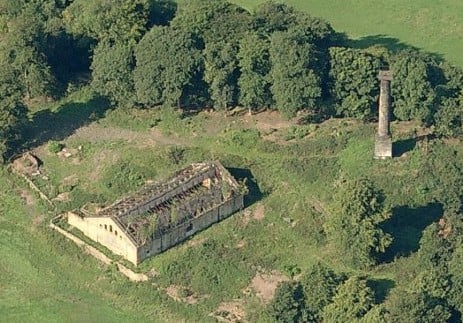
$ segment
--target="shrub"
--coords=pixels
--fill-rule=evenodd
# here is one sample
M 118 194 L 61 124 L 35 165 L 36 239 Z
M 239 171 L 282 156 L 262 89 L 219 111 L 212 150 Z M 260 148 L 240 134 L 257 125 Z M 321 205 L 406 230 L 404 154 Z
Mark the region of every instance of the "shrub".
M 57 153 L 59 152 L 64 148 L 64 144 L 53 140 L 48 142 L 48 151 L 51 153 Z

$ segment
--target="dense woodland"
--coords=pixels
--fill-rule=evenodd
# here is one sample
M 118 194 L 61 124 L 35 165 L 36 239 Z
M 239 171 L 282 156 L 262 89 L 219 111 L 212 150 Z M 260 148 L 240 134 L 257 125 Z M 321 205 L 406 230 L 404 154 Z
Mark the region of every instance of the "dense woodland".
M 27 131 L 28 105 L 37 100 L 58 100 L 82 86 L 90 86 L 95 93 L 109 100 L 115 109 L 157 109 L 161 107 L 188 111 L 209 108 L 225 111 L 240 106 L 250 110 L 275 109 L 287 118 L 301 116 L 301 122 L 317 123 L 330 118 L 356 118 L 368 123 L 376 119 L 379 90 L 377 76 L 379 69 L 390 68 L 394 74 L 392 86 L 394 120 L 418 121 L 431 130 L 430 139 L 459 138 L 463 133 L 463 69 L 449 64 L 433 55 L 412 49 L 392 51 L 380 46 L 365 48 L 349 48 L 346 36 L 335 31 L 328 22 L 280 3 L 266 2 L 251 13 L 225 1 L 190 0 L 178 3 L 160 0 L 0 0 L 0 151 L 4 160 L 22 149 L 24 135 Z M 268 307 L 268 316 L 279 322 L 459 322 L 463 311 L 463 255 L 461 210 L 463 167 L 453 154 L 436 146 L 425 167 L 435 179 L 424 188 L 432 191 L 432 199 L 443 205 L 445 215 L 441 222 L 428 226 L 421 239 L 417 266 L 423 270 L 407 287 L 395 288 L 384 304 L 377 304 L 373 290 L 364 276 L 334 271 L 323 264 L 315 265 L 297 280 L 281 284 L 273 301 Z M 392 236 L 382 229 L 381 223 L 390 218 L 390 209 L 384 202 L 384 193 L 366 179 L 341 179 L 332 212 L 333 216 L 324 223 L 323 230 L 352 270 L 373 269 L 393 242 Z

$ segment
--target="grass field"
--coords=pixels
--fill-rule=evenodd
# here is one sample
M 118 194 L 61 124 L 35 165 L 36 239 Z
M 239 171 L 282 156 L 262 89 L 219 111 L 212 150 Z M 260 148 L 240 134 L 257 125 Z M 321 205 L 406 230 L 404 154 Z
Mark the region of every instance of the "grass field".
M 323 17 L 332 24 L 336 31 L 347 33 L 351 38 L 355 39 L 353 46 L 363 47 L 375 44 L 382 44 L 391 49 L 414 47 L 440 55 L 452 63 L 463 66 L 463 58 L 461 54 L 463 50 L 463 2 L 459 0 L 412 0 L 408 1 L 398 0 L 391 0 L 387 1 L 375 0 L 284 0 L 284 2 L 306 11 L 315 16 Z M 258 4 L 265 1 L 259 0 L 232 0 L 250 10 Z
M 416 275 L 414 256 L 422 230 L 441 215 L 441 208 L 432 203 L 435 199 L 423 183 L 432 181 L 432 174 L 423 170 L 428 156 L 410 137 L 421 128 L 409 123 L 393 124 L 393 131 L 397 147 L 403 156 L 392 161 L 375 162 L 371 159 L 375 126 L 352 120 L 329 120 L 320 125 L 298 126 L 283 120 L 275 113 L 265 113 L 251 117 L 243 116 L 226 117 L 218 113 L 203 112 L 198 115 L 180 117 L 177 113 L 159 110 L 130 112 L 121 110 L 102 112 L 89 93 L 84 91 L 55 106 L 52 110 L 41 109 L 36 130 L 49 125 L 44 119 L 75 121 L 76 127 L 69 124 L 69 133 L 58 132 L 60 140 L 74 156 L 68 158 L 49 152 L 45 135 L 33 151 L 44 162 L 43 170 L 47 177 L 35 179 L 36 183 L 53 198 L 63 193 L 69 193 L 69 201 L 56 202 L 59 211 L 75 208 L 89 202 L 109 203 L 139 186 L 147 179 L 163 177 L 182 166 L 192 162 L 212 158 L 221 160 L 238 177 L 247 177 L 251 191 L 245 210 L 197 235 L 191 240 L 143 263 L 139 268 L 144 271 L 156 270 L 160 275 L 145 283 L 131 283 L 111 267 L 104 266 L 46 227 L 47 223 L 57 212 L 42 205 L 22 181 L 4 171 L 0 175 L 0 303 L 1 321 L 27 321 L 124 322 L 128 321 L 193 322 L 215 321 L 208 315 L 223 303 L 239 300 L 251 321 L 268 322 L 264 306 L 253 291 L 245 293 L 257 273 L 276 270 L 289 277 L 320 260 L 339 271 L 351 272 L 340 260 L 322 233 L 322 224 L 330 209 L 336 182 L 341 178 L 369 177 L 385 192 L 388 204 L 395 206 L 392 219 L 385 228 L 394 234 L 396 250 L 388 254 L 383 264 L 373 270 L 362 272 L 379 287 L 377 293 L 386 294 L 385 286 L 400 285 Z M 195 305 L 173 301 L 164 291 L 171 286 L 182 286 L 195 294 L 199 300 Z M 93 110 L 100 111 L 101 118 L 78 129 Z M 171 155 L 172 148 L 182 150 L 179 166 L 174 163 Z M 87 107 L 80 110 L 68 110 L 69 105 Z

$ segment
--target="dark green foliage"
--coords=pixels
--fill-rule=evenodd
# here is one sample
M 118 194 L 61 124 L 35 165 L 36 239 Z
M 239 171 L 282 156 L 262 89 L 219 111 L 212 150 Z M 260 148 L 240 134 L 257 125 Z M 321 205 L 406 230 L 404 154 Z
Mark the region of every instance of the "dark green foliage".
M 270 35 L 278 31 L 286 31 L 289 27 L 293 25 L 296 19 L 296 12 L 293 7 L 287 5 L 283 3 L 278 3 L 274 1 L 266 1 L 257 7 L 253 15 L 253 26 L 260 34 Z
M 343 182 L 334 199 L 334 206 L 331 213 L 326 222 L 325 226 L 328 237 L 335 247 L 346 263 L 356 268 L 365 268 L 375 264 L 375 254 L 384 252 L 391 242 L 391 236 L 377 226 L 391 215 L 384 204 L 384 199 L 382 192 L 373 187 L 372 182 L 364 179 Z
M 137 46 L 135 50 L 135 54 L 137 65 L 134 71 L 134 79 L 137 96 L 138 101 L 147 106 L 152 106 L 162 104 L 181 107 L 184 99 L 184 94 L 188 85 L 193 81 L 202 68 L 202 57 L 200 51 L 202 44 L 194 35 L 187 31 L 183 30 L 175 29 L 171 27 L 160 27 L 156 26 L 151 29 L 143 38 Z
M 394 79 L 392 83 L 393 111 L 394 115 L 400 120 L 418 120 L 424 122 L 429 122 L 434 111 L 435 105 L 436 95 L 429 80 L 429 74 L 428 65 L 425 59 L 417 53 L 409 51 L 405 51 L 399 53 L 392 57 L 391 67 L 394 74 Z
M 460 240 L 458 245 L 456 246 L 451 259 L 448 264 L 448 273 L 450 277 L 451 285 L 451 289 L 449 293 L 449 301 L 463 316 L 463 273 L 461 268 L 463 267 L 463 245 Z M 461 235 L 460 238 L 461 241 Z
M 113 43 L 106 41 L 101 41 L 95 49 L 91 68 L 92 70 L 92 85 L 95 90 L 102 95 L 108 97 L 112 103 L 122 107 L 126 106 L 130 107 L 135 103 L 134 93 L 134 83 L 132 73 L 135 63 L 134 55 L 132 46 L 124 43 Z
M 150 5 L 148 0 L 97 0 L 93 1 L 77 0 L 71 3 L 63 13 L 63 17 L 66 24 L 72 33 L 78 35 L 84 35 L 102 41 L 106 41 L 126 43 L 130 42 L 133 46 L 133 42 L 139 40 L 146 30 L 148 19 Z
M 48 22 L 50 12 L 47 12 L 44 3 L 36 2 L 19 2 L 14 9 L 6 10 L 7 16 L 4 18 L 7 20 L 0 44 L 0 64 L 5 64 L 9 65 L 17 71 L 17 79 L 14 81 L 20 83 L 25 96 L 28 98 L 51 94 L 53 89 L 54 79 L 50 72 L 50 69 L 45 58 L 46 54 L 42 49 L 49 21 Z
M 344 277 L 338 275 L 330 269 L 321 263 L 317 263 L 310 268 L 304 275 L 301 280 L 301 283 L 303 287 L 305 298 L 305 308 L 309 309 L 317 321 L 321 321 L 322 317 L 322 312 L 325 307 L 326 306 L 331 303 L 338 287 L 344 279 Z
M 236 43 L 249 29 L 251 18 L 249 13 L 241 7 L 223 0 L 216 0 L 212 1 L 204 0 L 191 0 L 187 1 L 182 1 L 179 5 L 177 14 L 171 24 L 175 28 L 183 29 L 197 34 L 203 38 L 206 44 L 211 43 L 223 42 L 228 43 Z
M 209 92 L 215 108 L 224 109 L 234 106 L 237 102 L 238 90 L 237 82 L 239 77 L 238 60 L 236 56 L 237 52 L 237 46 L 231 43 L 219 42 L 206 43 L 206 47 L 204 52 L 205 66 L 205 80 L 209 86 Z
M 454 98 L 458 97 L 463 89 L 463 68 L 455 66 L 445 62 L 444 62 L 439 66 L 442 76 L 443 80 L 436 86 L 436 92 L 440 99 L 450 98 Z
M 344 116 L 362 119 L 366 119 L 372 116 L 375 109 L 379 93 L 379 90 L 377 77 L 380 63 L 378 59 L 371 55 L 360 50 L 338 47 L 331 47 L 329 51 L 330 55 L 330 64 L 331 68 L 329 73 L 331 80 L 330 92 L 336 104 L 337 114 Z
M 53 140 L 48 142 L 48 151 L 51 153 L 57 153 L 61 151 L 64 147 L 64 144 L 61 143 L 57 141 L 53 141 Z
M 239 91 L 240 89 L 239 103 L 244 106 L 253 109 L 264 107 L 271 104 L 272 100 L 270 91 L 269 74 L 271 67 L 269 53 L 269 41 L 254 33 L 247 33 L 240 42 L 238 55 L 239 65 L 241 74 L 238 81 Z
M 17 72 L 11 66 L 0 64 L 0 70 L 2 71 L 0 74 L 0 163 L 3 163 L 5 155 L 11 148 L 12 143 L 19 139 L 19 128 L 26 119 L 27 111 L 22 101 L 22 89 L 20 85 L 17 81 Z
M 279 284 L 275 294 L 274 298 L 269 306 L 269 314 L 273 317 L 276 322 L 288 323 L 297 322 L 301 322 L 302 320 L 304 305 L 304 296 L 303 292 L 302 287 L 300 283 L 294 282 L 283 282 Z
M 451 318 L 451 314 L 445 303 L 422 292 L 412 292 L 401 289 L 394 290 L 386 302 L 386 312 L 385 316 L 386 322 L 422 322 L 427 323 L 442 322 L 446 322 Z
M 441 136 L 450 137 L 455 137 L 463 135 L 463 90 L 458 98 L 444 98 L 434 118 L 435 120 L 435 133 Z
M 149 0 L 149 27 L 152 27 L 152 25 L 168 25 L 175 16 L 177 9 L 177 3 L 173 0 Z
M 335 33 L 333 29 L 330 24 L 326 21 L 320 18 L 313 17 L 307 14 L 302 12 L 297 12 L 296 19 L 294 25 L 289 28 L 288 30 L 293 33 L 297 34 L 299 38 L 301 38 L 308 42 L 315 44 L 319 49 L 325 49 L 332 45 L 335 38 Z
M 453 147 L 444 145 L 439 140 L 432 145 L 432 153 L 426 161 L 423 172 L 429 172 L 428 182 L 424 183 L 425 187 L 430 191 L 435 199 L 443 204 L 446 211 L 451 211 L 458 212 L 461 207 L 461 199 L 463 195 L 461 188 L 463 185 L 463 165 L 460 161 L 458 153 Z
M 316 72 L 312 68 L 317 55 L 315 46 L 300 39 L 294 34 L 287 32 L 277 32 L 272 35 L 270 47 L 270 55 L 272 66 L 271 73 L 270 71 L 272 85 L 271 90 L 278 110 L 287 117 L 294 117 L 298 110 L 305 108 L 314 109 L 317 101 L 321 95 L 320 79 Z
M 323 315 L 323 322 L 331 323 L 346 322 L 357 322 L 373 307 L 375 298 L 373 290 L 367 285 L 367 282 L 364 278 L 353 276 L 343 283 L 337 290 L 336 294 L 333 298 L 332 302 L 324 308 Z

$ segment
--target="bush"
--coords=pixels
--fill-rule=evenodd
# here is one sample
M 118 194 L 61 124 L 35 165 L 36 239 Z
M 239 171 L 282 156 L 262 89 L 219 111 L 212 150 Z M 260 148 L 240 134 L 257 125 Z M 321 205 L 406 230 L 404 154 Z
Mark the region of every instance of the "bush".
M 284 136 L 284 140 L 288 141 L 294 139 L 302 139 L 308 135 L 316 129 L 318 127 L 315 125 L 309 125 L 305 126 L 296 126 L 290 127 Z
M 48 144 L 48 151 L 51 153 L 57 153 L 61 151 L 64 147 L 64 144 L 57 141 L 49 141 Z

